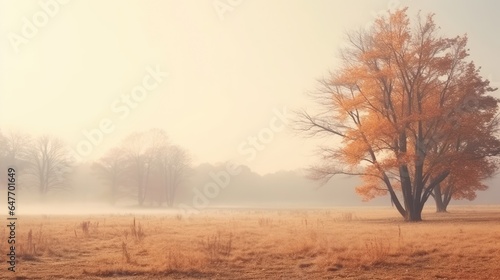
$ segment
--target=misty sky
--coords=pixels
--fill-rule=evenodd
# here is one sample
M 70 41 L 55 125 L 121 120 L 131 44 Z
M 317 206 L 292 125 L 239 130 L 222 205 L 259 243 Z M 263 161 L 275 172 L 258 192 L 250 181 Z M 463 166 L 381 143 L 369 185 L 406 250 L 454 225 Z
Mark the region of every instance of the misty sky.
M 500 48 L 498 2 L 490 1 L 300 1 L 228 0 L 154 1 L 90 1 L 74 0 L 64 4 L 55 1 L 41 0 L 40 3 L 53 3 L 44 8 L 52 15 L 44 17 L 44 9 L 37 1 L 0 0 L 0 127 L 2 131 L 16 129 L 33 134 L 49 133 L 62 137 L 73 150 L 86 138 L 83 133 L 103 126 L 107 132 L 84 159 L 93 160 L 133 131 L 157 127 L 165 129 L 173 142 L 190 150 L 196 163 L 206 162 L 215 163 L 232 159 L 245 164 L 260 174 L 278 170 L 302 168 L 314 161 L 313 150 L 318 142 L 298 137 L 285 127 L 286 111 L 291 119 L 291 110 L 312 105 L 305 93 L 315 88 L 317 79 L 336 67 L 336 55 L 343 42 L 344 32 L 355 28 L 369 26 L 376 14 L 389 7 L 410 5 L 410 15 L 413 19 L 418 11 L 436 13 L 436 22 L 447 36 L 468 34 L 471 57 L 482 69 L 483 75 L 493 81 L 495 86 L 500 86 Z M 268 143 L 259 142 L 257 151 L 249 139 L 260 134 Z M 214 3 L 221 9 L 229 2 L 237 4 L 229 10 L 215 10 Z M 38 23 L 35 30 L 28 25 Z

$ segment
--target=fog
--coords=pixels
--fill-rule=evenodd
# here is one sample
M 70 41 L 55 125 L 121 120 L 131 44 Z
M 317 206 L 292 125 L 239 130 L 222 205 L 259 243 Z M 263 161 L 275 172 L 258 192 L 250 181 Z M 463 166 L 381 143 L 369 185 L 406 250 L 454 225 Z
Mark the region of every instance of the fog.
M 323 185 L 305 178 L 303 171 L 281 171 L 262 176 L 254 172 L 245 166 L 241 166 L 241 173 L 235 176 L 231 176 L 226 187 L 215 190 L 205 187 L 217 181 L 209 174 L 221 174 L 225 169 L 224 165 L 213 165 L 206 163 L 194 168 L 188 179 L 182 184 L 176 197 L 176 201 L 174 207 L 168 207 L 163 203 L 159 206 L 155 201 L 147 200 L 143 206 L 138 206 L 136 198 L 132 195 L 122 197 L 113 206 L 109 202 L 109 196 L 108 187 L 99 180 L 88 176 L 90 170 L 89 166 L 80 166 L 71 179 L 72 188 L 66 191 L 51 193 L 41 200 L 34 189 L 22 189 L 18 192 L 17 201 L 20 205 L 18 213 L 22 215 L 83 215 L 104 214 L 127 215 L 131 214 L 140 215 L 162 214 L 177 215 L 195 215 L 203 213 L 209 213 L 223 209 L 238 210 L 275 209 L 337 209 L 342 212 L 348 209 L 371 207 L 381 207 L 388 208 L 393 207 L 390 202 L 389 197 L 385 196 L 368 201 L 363 201 L 356 193 L 354 188 L 360 184 L 359 179 L 346 176 L 342 176 Z M 498 186 L 500 182 L 496 178 L 486 183 L 492 188 L 484 192 L 478 192 L 478 197 L 473 201 L 461 200 L 452 202 L 452 205 L 473 205 L 477 204 L 486 205 L 498 204 L 499 190 L 493 186 Z M 431 200 L 426 207 L 433 208 L 435 203 Z
M 19 164 L 19 214 L 42 214 L 153 213 L 157 212 L 190 213 L 220 208 L 298 208 L 392 206 L 388 196 L 364 202 L 353 189 L 360 183 L 356 177 L 335 177 L 323 186 L 306 178 L 304 169 L 316 161 L 315 150 L 326 139 L 303 139 L 291 130 L 292 110 L 314 106 L 306 93 L 316 88 L 317 81 L 338 65 L 338 50 L 343 44 L 345 30 L 369 26 L 384 9 L 409 5 L 409 14 L 435 12 L 442 33 L 451 36 L 468 33 L 472 60 L 482 66 L 481 73 L 496 86 L 500 86 L 499 36 L 493 36 L 500 19 L 495 13 L 499 5 L 493 0 L 470 6 L 467 1 L 348 1 L 228 1 L 150 1 L 48 1 L 46 5 L 35 1 L 0 1 L 0 108 L 0 133 L 20 132 L 34 138 L 47 134 L 61 140 L 71 155 L 71 165 L 57 190 L 50 190 L 40 198 L 32 173 L 28 175 L 20 162 L 2 162 L 0 191 L 6 190 L 5 168 Z M 126 182 L 116 183 L 121 193 L 111 206 L 108 184 L 92 166 L 114 149 L 121 146 L 131 134 L 149 132 L 152 128 L 164 131 L 169 145 L 181 147 L 189 157 L 186 173 L 175 192 L 173 204 L 168 207 L 152 190 L 144 196 L 144 204 L 138 208 L 136 195 Z M 455 201 L 451 204 L 467 203 L 486 204 L 500 203 L 500 192 L 492 186 L 500 185 L 499 175 L 486 183 L 492 188 L 479 194 L 474 202 Z M 228 163 L 240 171 L 233 174 L 226 169 Z

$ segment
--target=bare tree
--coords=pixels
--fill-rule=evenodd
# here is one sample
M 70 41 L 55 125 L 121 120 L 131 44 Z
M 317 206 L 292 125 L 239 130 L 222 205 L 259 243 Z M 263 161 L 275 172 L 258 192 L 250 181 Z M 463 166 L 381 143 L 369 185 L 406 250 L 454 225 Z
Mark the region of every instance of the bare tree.
M 0 145 L 1 149 L 0 154 L 0 169 L 5 170 L 9 167 L 14 167 L 16 171 L 17 179 L 16 181 L 17 189 L 23 189 L 26 185 L 24 179 L 25 179 L 26 169 L 28 168 L 27 155 L 28 148 L 32 140 L 30 136 L 24 133 L 17 131 L 13 131 L 11 130 L 4 134 L 0 134 Z M 0 181 L 5 182 L 4 173 L 0 173 Z
M 114 148 L 92 165 L 92 170 L 108 185 L 110 189 L 109 198 L 111 204 L 115 204 L 118 198 L 122 195 L 120 187 L 123 185 L 124 178 L 123 178 L 126 171 L 125 155 L 123 150 L 120 148 Z
M 70 167 L 69 154 L 63 142 L 59 139 L 48 135 L 44 135 L 34 140 L 31 147 L 27 150 L 28 173 L 33 176 L 38 188 L 39 193 L 43 198 L 50 190 L 67 189 L 68 185 L 65 182 L 65 176 Z
M 186 176 L 190 165 L 191 159 L 186 150 L 185 150 L 178 146 L 166 146 L 161 149 L 157 155 L 156 166 L 159 172 L 165 195 L 167 205 L 171 207 L 173 206 L 176 193 L 178 188 Z
M 26 134 L 16 131 L 10 131 L 4 135 L 1 135 L 2 155 L 1 153 L 2 158 L 7 164 L 11 166 L 15 166 L 17 170 L 23 169 L 26 165 L 26 159 L 29 145 L 31 144 L 32 140 L 30 136 Z
M 159 129 L 153 129 L 149 131 L 140 133 L 137 132 L 132 134 L 125 139 L 123 143 L 123 149 L 126 159 L 127 167 L 130 172 L 128 173 L 131 177 L 131 181 L 137 189 L 137 200 L 139 205 L 143 205 L 151 185 L 150 179 L 155 156 L 158 152 L 160 150 L 168 144 L 168 138 L 165 132 Z

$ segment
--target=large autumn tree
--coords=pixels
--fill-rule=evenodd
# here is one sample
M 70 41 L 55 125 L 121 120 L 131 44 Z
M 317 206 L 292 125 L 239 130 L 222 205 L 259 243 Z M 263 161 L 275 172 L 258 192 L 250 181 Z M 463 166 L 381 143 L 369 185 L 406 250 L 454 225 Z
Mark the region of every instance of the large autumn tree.
M 319 106 L 319 112 L 312 113 L 305 110 L 298 112 L 298 128 L 306 135 L 338 138 L 319 148 L 320 162 L 311 168 L 311 177 L 326 182 L 335 174 L 361 175 L 364 183 L 356 189 L 365 199 L 388 194 L 400 214 L 408 221 L 420 221 L 423 207 L 435 188 L 460 178 L 459 170 L 453 166 L 475 165 L 474 160 L 484 162 L 496 168 L 495 161 L 490 157 L 498 153 L 500 142 L 493 133 L 497 127 L 498 100 L 488 94 L 494 90 L 489 86 L 489 82 L 481 77 L 478 69 L 473 62 L 468 61 L 467 36 L 459 36 L 451 38 L 441 37 L 432 15 L 420 16 L 411 24 L 405 8 L 378 18 L 370 31 L 361 30 L 347 34 L 347 46 L 340 51 L 341 66 L 321 81 L 317 91 L 310 93 Z M 474 174 L 477 167 L 466 169 Z

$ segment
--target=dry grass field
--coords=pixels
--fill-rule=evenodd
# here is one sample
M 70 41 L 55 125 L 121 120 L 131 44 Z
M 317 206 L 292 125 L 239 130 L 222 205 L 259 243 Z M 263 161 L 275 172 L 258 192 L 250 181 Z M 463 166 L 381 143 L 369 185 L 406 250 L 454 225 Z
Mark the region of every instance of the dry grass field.
M 375 209 L 271 210 L 212 210 L 193 215 L 157 214 L 68 216 L 60 215 L 21 216 L 18 221 L 17 238 L 18 270 L 14 273 L 7 271 L 6 257 L 8 228 L 0 229 L 1 279 L 500 279 L 500 207 L 455 207 L 447 214 L 436 214 L 430 209 L 424 213 L 424 223 L 403 223 L 394 209 L 385 208 Z

